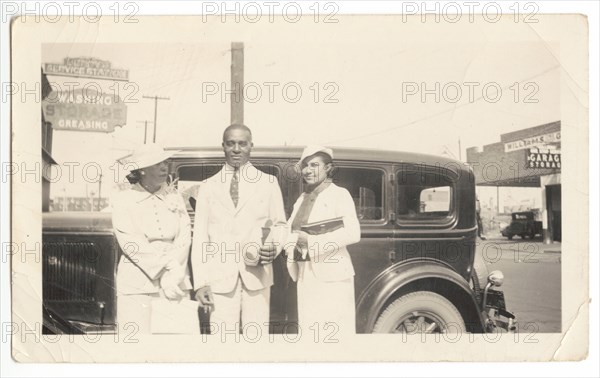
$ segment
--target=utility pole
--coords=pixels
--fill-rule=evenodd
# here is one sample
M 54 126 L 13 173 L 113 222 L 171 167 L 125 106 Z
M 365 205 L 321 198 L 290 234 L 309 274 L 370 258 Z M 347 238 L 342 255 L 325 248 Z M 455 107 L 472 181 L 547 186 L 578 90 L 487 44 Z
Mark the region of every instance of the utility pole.
M 90 199 L 90 193 L 88 188 L 88 184 L 87 179 L 85 185 L 86 201 L 89 205 L 90 203 L 90 211 L 93 211 L 93 199 L 94 198 Z M 87 206 L 86 209 L 87 211 Z
M 144 123 L 144 144 L 148 143 L 147 142 L 147 129 L 148 121 L 146 120 L 142 121 L 136 121 L 139 123 Z
M 497 205 L 496 203 L 497 210 L 497 214 L 499 214 L 501 213 L 500 208 L 500 188 L 501 187 L 497 186 L 497 194 L 496 192 L 497 200 Z
M 244 76 L 244 44 L 241 42 L 232 42 L 231 47 L 231 86 L 232 90 L 231 97 L 231 124 L 243 124 L 244 118 L 244 100 L 243 96 Z
M 67 210 L 67 203 L 66 188 L 64 185 L 62 189 L 63 195 L 63 212 L 66 212 Z
M 103 176 L 102 173 L 100 173 L 99 178 L 98 195 L 98 204 L 97 208 L 99 212 L 101 209 L 101 194 L 102 176 Z
M 157 142 L 156 141 L 157 120 L 157 108 L 158 100 L 170 100 L 170 98 L 166 97 L 161 97 L 154 95 L 156 96 L 141 96 L 144 98 L 148 99 L 152 99 L 155 101 L 154 118 L 154 126 L 153 139 L 153 143 Z

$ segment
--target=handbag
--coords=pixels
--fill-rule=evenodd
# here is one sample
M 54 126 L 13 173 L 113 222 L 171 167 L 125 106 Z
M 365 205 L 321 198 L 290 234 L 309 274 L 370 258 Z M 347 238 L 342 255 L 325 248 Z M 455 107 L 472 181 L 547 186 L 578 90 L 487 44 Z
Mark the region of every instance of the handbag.
M 161 296 L 161 297 L 151 299 L 151 310 L 150 329 L 152 334 L 200 334 L 200 323 L 198 315 L 198 302 L 185 298 L 178 301 L 170 300 Z

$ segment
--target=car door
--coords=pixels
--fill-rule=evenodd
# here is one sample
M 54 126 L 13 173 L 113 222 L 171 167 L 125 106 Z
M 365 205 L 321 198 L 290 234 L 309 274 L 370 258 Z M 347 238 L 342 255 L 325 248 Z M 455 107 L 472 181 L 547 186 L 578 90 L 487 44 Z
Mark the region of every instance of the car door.
M 392 264 L 391 255 L 393 251 L 394 226 L 389 217 L 390 211 L 388 198 L 393 189 L 390 183 L 390 171 L 388 166 L 383 163 L 360 162 L 354 161 L 336 161 L 332 179 L 335 184 L 348 190 L 355 204 L 357 216 L 361 227 L 361 240 L 357 243 L 347 247 L 351 257 L 355 272 L 355 297 L 357 301 L 360 296 L 370 282 L 380 273 Z
M 407 261 L 413 259 L 425 260 L 429 259 L 444 263 L 467 279 L 474 255 L 473 244 L 474 233 L 471 228 L 462 230 L 458 225 L 461 206 L 461 201 L 467 201 L 469 197 L 459 195 L 458 177 L 449 169 L 443 169 L 438 166 L 422 164 L 411 164 L 406 163 L 396 165 L 395 176 L 396 195 L 395 212 L 397 231 L 394 247 L 397 261 Z

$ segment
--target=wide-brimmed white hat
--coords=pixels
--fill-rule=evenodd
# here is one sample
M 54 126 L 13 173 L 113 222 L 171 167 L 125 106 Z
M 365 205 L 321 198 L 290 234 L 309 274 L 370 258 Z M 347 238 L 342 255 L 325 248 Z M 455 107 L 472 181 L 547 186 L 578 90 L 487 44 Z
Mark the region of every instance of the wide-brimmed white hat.
M 131 171 L 148 167 L 166 160 L 179 151 L 173 150 L 165 151 L 164 147 L 160 145 L 152 143 L 153 144 L 145 144 L 138 147 L 128 154 L 118 159 L 117 159 L 119 163 L 127 166 L 126 168 Z
M 324 153 L 330 156 L 333 161 L 333 153 L 332 149 L 323 146 L 315 145 L 310 145 L 304 148 L 301 158 L 300 157 L 299 164 L 300 164 L 307 158 L 319 152 Z

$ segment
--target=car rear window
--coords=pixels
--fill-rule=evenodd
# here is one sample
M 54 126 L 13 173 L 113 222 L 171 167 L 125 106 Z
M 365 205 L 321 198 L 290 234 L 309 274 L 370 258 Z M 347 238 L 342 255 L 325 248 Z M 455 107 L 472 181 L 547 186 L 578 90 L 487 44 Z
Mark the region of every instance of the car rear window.
M 399 224 L 444 224 L 450 221 L 454 212 L 455 203 L 454 196 L 455 189 L 454 182 L 450 176 L 446 174 L 445 170 L 435 169 L 428 169 L 423 167 L 411 166 L 405 166 L 400 170 L 396 172 L 396 216 Z

